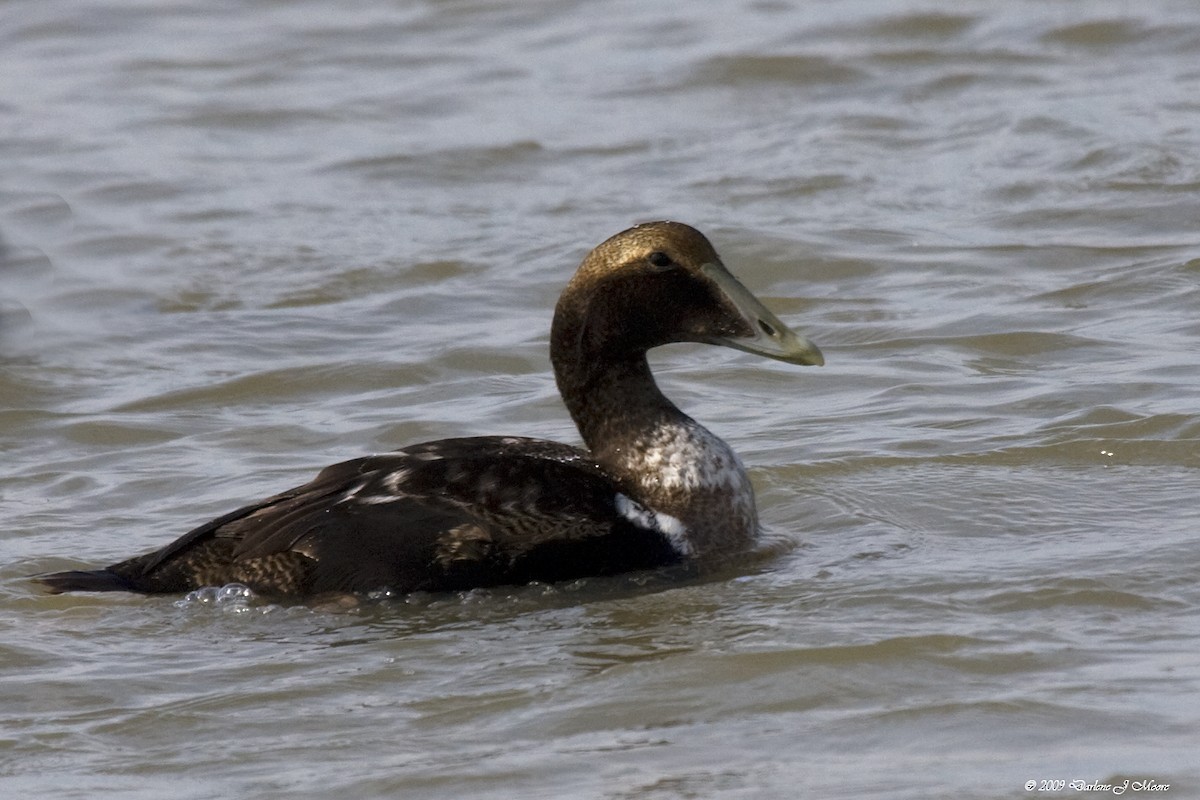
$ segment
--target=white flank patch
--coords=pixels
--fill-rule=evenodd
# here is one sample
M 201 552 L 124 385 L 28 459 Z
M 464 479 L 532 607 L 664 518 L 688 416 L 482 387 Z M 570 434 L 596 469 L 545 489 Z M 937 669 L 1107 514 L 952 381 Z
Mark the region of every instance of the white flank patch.
M 403 490 L 402 485 L 408 478 L 410 470 L 401 468 L 388 473 L 380 482 L 380 487 L 371 493 L 361 493 L 362 485 L 355 490 L 355 502 L 364 505 L 374 505 L 391 503 L 402 499 L 408 495 Z
M 350 488 L 341 496 L 337 502 L 344 503 L 354 500 L 360 492 L 364 489 L 368 482 L 363 481 Z
M 617 512 L 638 527 L 661 533 L 676 551 L 686 557 L 694 556 L 694 549 L 685 525 L 677 518 L 668 514 L 651 509 L 633 500 L 622 493 L 617 493 L 614 501 Z
M 382 483 L 388 490 L 396 494 L 403 494 L 401 486 L 407 479 L 411 472 L 409 469 L 401 468 L 391 472 L 383 479 Z
M 375 505 L 391 503 L 403 499 L 405 495 L 399 494 L 375 494 L 371 495 L 364 495 L 357 498 L 356 502 L 361 505 Z

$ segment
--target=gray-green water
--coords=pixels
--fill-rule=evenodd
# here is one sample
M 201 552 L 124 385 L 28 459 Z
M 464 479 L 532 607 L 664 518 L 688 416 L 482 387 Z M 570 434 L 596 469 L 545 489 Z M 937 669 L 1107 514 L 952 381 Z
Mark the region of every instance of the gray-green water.
M 650 2 L 42 3 L 0 3 L 0 792 L 6 797 L 109 798 L 1001 798 L 1084 795 L 1072 782 L 1170 786 L 1153 796 L 1200 797 L 1200 41 L 1200 8 L 1189 2 Z M 41 595 L 25 576 L 139 554 L 238 504 L 300 482 L 331 462 L 443 435 L 510 433 L 576 441 L 550 377 L 545 340 L 555 296 L 587 248 L 636 220 L 676 217 L 704 229 L 743 281 L 826 351 L 828 367 L 806 371 L 711 347 L 666 348 L 655 356 L 667 392 L 741 451 L 758 487 L 770 556 L 744 570 L 682 585 L 624 580 L 431 597 L 357 609 L 285 608 L 209 592 L 185 598 Z

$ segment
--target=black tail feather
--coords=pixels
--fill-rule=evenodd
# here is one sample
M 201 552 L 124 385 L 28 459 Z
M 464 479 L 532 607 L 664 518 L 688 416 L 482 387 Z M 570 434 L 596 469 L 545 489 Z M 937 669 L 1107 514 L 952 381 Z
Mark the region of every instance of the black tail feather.
M 117 591 L 136 591 L 126 579 L 106 569 L 98 570 L 75 570 L 35 576 L 34 580 L 44 586 L 51 593 L 57 594 L 76 591 L 98 592 Z

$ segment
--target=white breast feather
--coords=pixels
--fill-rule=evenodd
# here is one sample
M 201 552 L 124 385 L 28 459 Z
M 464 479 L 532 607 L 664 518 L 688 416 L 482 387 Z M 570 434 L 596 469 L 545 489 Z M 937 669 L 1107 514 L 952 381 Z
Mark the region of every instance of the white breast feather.
M 739 458 L 725 442 L 698 424 L 659 427 L 637 450 L 648 478 L 652 476 L 664 489 L 688 491 L 723 488 L 741 492 L 746 486 L 745 471 Z
M 752 485 L 740 459 L 725 442 L 693 420 L 662 425 L 649 431 L 626 451 L 627 465 L 624 471 L 640 484 L 638 494 L 642 501 L 659 508 L 670 508 L 685 531 L 688 551 L 698 557 L 734 542 L 741 543 L 754 537 L 758 526 Z

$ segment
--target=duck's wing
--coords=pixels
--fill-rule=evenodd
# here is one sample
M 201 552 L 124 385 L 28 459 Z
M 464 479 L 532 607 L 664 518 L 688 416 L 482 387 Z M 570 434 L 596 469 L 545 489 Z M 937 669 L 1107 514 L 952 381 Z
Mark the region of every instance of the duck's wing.
M 480 437 L 429 442 L 392 453 L 357 459 L 328 467 L 308 484 L 242 508 L 199 527 L 160 550 L 98 571 L 48 576 L 42 580 L 53 589 L 120 589 L 148 592 L 177 592 L 200 586 L 240 582 L 266 594 L 303 595 L 334 591 L 439 591 L 540 580 L 553 581 L 654 567 L 678 561 L 683 554 L 672 527 L 622 493 L 621 488 L 581 450 L 557 443 L 512 437 Z M 103 573 L 113 577 L 112 586 L 95 579 Z M 79 585 L 82 576 L 93 576 L 91 585 Z

